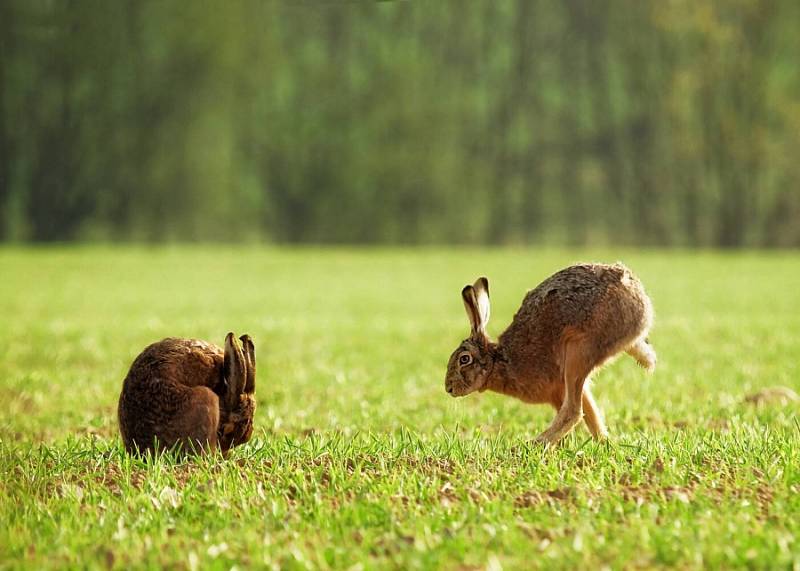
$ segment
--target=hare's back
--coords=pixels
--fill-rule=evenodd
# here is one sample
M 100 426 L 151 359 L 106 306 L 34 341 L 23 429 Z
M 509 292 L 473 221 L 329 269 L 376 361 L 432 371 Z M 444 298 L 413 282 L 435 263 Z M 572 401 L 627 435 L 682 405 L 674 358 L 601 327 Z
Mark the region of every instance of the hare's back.
M 166 338 L 147 347 L 134 361 L 129 372 L 126 384 L 140 379 L 145 380 L 159 379 L 185 386 L 204 386 L 215 389 L 222 380 L 222 372 L 224 357 L 224 350 L 216 345 L 196 339 Z
M 643 292 L 637 279 L 628 268 L 621 264 L 578 264 L 566 268 L 552 275 L 527 294 L 514 320 L 518 325 L 529 324 L 539 329 L 545 328 L 558 335 L 566 327 L 579 328 L 592 320 L 599 306 L 609 302 L 609 298 L 624 302 L 635 302 L 638 292 Z

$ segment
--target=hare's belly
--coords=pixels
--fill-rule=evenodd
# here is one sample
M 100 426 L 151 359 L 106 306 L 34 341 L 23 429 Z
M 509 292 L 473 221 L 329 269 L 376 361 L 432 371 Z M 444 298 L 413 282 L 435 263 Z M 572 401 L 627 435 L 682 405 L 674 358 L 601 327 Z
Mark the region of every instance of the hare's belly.
M 533 404 L 550 403 L 563 398 L 564 384 L 559 375 L 555 374 L 551 375 L 546 375 L 537 370 L 525 375 L 518 377 L 520 386 L 513 396 L 515 396 L 524 402 Z

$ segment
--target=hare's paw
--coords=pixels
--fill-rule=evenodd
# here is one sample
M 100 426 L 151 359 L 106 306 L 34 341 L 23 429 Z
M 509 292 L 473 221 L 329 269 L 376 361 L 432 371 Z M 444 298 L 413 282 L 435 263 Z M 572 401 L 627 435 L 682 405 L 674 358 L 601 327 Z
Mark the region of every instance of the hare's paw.
M 243 419 L 253 419 L 256 407 L 256 400 L 253 395 L 243 394 L 239 398 L 239 404 L 235 412 L 237 417 Z
M 253 422 L 256 405 L 256 399 L 251 395 L 243 394 L 239 396 L 238 403 L 233 411 L 225 412 L 221 418 L 218 431 L 220 446 L 223 450 L 245 443 L 251 438 L 253 430 Z
M 532 442 L 533 445 L 542 447 L 547 448 L 555 447 L 560 440 L 558 437 L 545 431 L 537 436 Z
M 253 422 L 256 405 L 255 397 L 246 394 L 240 395 L 240 403 L 235 415 L 235 427 L 233 433 L 233 446 L 245 443 L 251 438 L 253 430 Z
M 221 422 L 218 429 L 217 436 L 218 444 L 221 451 L 225 454 L 234 444 L 236 425 L 230 418 L 227 422 Z

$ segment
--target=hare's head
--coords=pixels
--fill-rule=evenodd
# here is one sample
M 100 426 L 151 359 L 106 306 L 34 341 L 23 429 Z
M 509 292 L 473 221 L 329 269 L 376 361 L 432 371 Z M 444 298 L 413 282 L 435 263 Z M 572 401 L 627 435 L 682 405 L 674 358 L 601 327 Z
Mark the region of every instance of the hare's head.
M 494 366 L 494 355 L 492 349 L 493 344 L 489 341 L 486 330 L 490 312 L 489 291 L 487 278 L 481 277 L 472 285 L 465 286 L 462 291 L 462 298 L 471 326 L 471 332 L 469 337 L 460 343 L 449 359 L 445 382 L 446 391 L 454 397 L 466 395 L 484 388 Z

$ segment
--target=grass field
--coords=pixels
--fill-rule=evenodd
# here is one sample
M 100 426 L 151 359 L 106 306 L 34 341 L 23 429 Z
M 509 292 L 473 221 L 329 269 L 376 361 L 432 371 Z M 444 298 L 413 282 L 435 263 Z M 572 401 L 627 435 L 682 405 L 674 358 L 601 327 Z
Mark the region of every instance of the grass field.
M 225 569 L 236 567 L 315 568 L 572 569 L 678 567 L 800 568 L 800 404 L 776 400 L 755 404 L 746 399 L 764 387 L 785 386 L 800 392 L 800 258 L 799 254 L 428 250 L 257 249 L 231 248 L 128 248 L 0 249 L 0 568 L 148 568 Z M 658 317 L 650 339 L 660 355 L 656 374 L 648 376 L 625 356 L 595 375 L 595 394 L 607 417 L 611 439 L 595 444 L 582 426 L 555 449 L 543 450 L 530 441 L 552 419 L 553 411 L 487 393 L 455 400 L 444 392 L 444 368 L 450 352 L 469 330 L 458 292 L 463 284 L 484 273 L 492 280 L 493 312 L 489 330 L 495 337 L 510 320 L 525 291 L 562 266 L 585 259 L 625 262 L 639 274 L 653 299 Z M 200 337 L 221 344 L 228 330 L 251 333 L 258 349 L 257 412 L 255 437 L 225 460 L 214 457 L 186 463 L 166 456 L 146 463 L 123 454 L 116 426 L 116 402 L 128 365 L 145 345 L 164 336 Z

